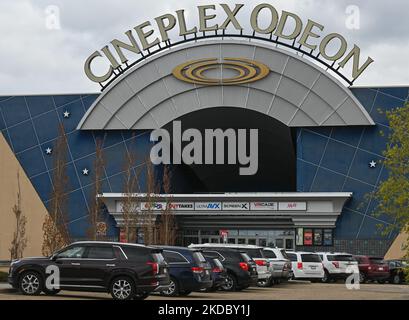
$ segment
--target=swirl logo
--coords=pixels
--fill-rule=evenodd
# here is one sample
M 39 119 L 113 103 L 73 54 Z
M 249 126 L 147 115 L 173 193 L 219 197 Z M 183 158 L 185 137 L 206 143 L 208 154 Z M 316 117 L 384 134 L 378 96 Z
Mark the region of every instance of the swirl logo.
M 269 74 L 270 70 L 265 64 L 252 60 L 240 58 L 226 58 L 221 62 L 214 58 L 209 58 L 205 59 L 201 59 L 187 62 L 180 65 L 175 68 L 172 73 L 178 79 L 185 82 L 202 85 L 234 85 L 250 83 L 263 79 Z M 206 77 L 205 73 L 208 71 L 219 69 L 221 74 L 223 75 L 223 70 L 233 70 L 236 74 L 235 76 L 227 78 L 223 78 L 223 76 L 219 79 Z

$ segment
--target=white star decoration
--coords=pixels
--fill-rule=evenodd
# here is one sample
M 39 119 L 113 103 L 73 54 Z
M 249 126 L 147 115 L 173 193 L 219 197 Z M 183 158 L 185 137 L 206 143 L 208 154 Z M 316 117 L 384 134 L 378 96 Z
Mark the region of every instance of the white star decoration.
M 49 146 L 45 151 L 47 155 L 50 155 L 52 152 L 52 150 Z
M 70 116 L 70 112 L 69 112 L 66 110 L 63 114 L 64 118 L 69 118 Z
M 86 168 L 85 167 L 82 171 L 82 174 L 86 176 L 89 174 L 89 170 Z
M 377 165 L 376 161 L 372 160 L 369 164 L 370 168 L 376 168 L 376 164 Z

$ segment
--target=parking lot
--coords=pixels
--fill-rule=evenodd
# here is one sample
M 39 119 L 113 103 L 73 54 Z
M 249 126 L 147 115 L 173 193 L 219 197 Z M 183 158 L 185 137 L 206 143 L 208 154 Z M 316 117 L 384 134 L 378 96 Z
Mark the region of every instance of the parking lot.
M 378 283 L 362 284 L 359 290 L 348 290 L 342 282 L 325 284 L 296 281 L 288 282 L 268 288 L 249 288 L 240 292 L 220 292 L 204 293 L 194 292 L 187 297 L 179 298 L 170 298 L 173 300 L 181 299 L 186 300 L 202 300 L 213 299 L 217 300 L 221 299 L 230 300 L 339 300 L 409 300 L 409 285 L 376 284 Z M 110 295 L 102 293 L 89 293 L 62 291 L 56 296 L 51 297 L 43 295 L 31 297 L 24 296 L 19 294 L 13 290 L 6 284 L 0 284 L 0 300 L 23 300 L 27 299 L 34 300 L 66 300 L 111 299 Z M 157 295 L 152 295 L 147 300 L 163 300 L 168 299 Z

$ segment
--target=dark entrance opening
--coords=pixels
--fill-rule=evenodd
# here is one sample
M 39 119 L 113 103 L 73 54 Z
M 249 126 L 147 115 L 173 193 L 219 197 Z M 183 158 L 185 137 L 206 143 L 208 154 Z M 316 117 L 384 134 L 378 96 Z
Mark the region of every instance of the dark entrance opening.
M 237 129 L 247 129 L 247 151 L 249 147 L 249 129 L 258 129 L 258 170 L 255 175 L 247 176 L 239 174 L 239 168 L 243 167 L 240 163 L 233 165 L 227 163 L 227 138 L 225 142 L 225 164 L 201 165 L 172 165 L 173 193 L 203 193 L 226 192 L 296 192 L 296 152 L 295 147 L 296 131 L 277 120 L 255 111 L 241 108 L 216 107 L 190 113 L 177 119 L 182 125 L 182 132 L 187 129 L 192 128 L 198 129 L 204 138 L 205 129 L 235 129 L 237 137 Z M 164 127 L 172 133 L 172 122 Z M 182 146 L 188 145 L 185 141 Z

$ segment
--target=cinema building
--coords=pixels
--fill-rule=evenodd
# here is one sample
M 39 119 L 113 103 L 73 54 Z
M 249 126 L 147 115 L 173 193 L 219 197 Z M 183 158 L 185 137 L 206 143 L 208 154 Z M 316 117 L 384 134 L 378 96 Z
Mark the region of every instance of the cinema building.
M 16 171 L 20 172 L 22 206 L 28 218 L 29 251 L 36 253 L 41 247 L 41 226 L 49 204 L 52 189 L 53 157 L 59 126 L 63 125 L 67 136 L 69 161 L 65 164 L 69 180 L 67 184 L 69 227 L 73 239 L 85 239 L 92 196 L 96 141 L 103 141 L 104 166 L 101 197 L 105 205 L 103 214 L 107 225 L 106 234 L 112 239 L 119 239 L 123 218 L 122 212 L 124 171 L 124 155 L 132 150 L 137 156 L 134 168 L 143 168 L 155 143 L 151 141 L 152 130 L 163 128 L 172 133 L 175 121 L 181 124 L 182 133 L 191 128 L 203 133 L 210 129 L 258 130 L 257 151 L 257 171 L 253 174 L 239 174 L 243 164 L 223 162 L 172 162 L 171 204 L 178 223 L 180 244 L 222 242 L 221 233 L 227 234 L 226 242 L 255 244 L 307 250 L 333 250 L 384 256 L 397 236 L 394 232 L 383 236 L 377 226 L 391 224 L 387 217 L 373 214 L 376 203 L 369 195 L 389 174 L 382 164 L 389 128 L 385 112 L 408 102 L 409 87 L 354 87 L 353 82 L 373 60 L 360 57 L 359 47 L 348 52 L 344 37 L 323 34 L 321 45 L 312 34 L 322 29 L 315 24 L 300 22 L 302 26 L 290 35 L 284 33 L 285 18 L 299 20 L 289 13 L 275 16 L 274 10 L 266 5 L 258 10 L 271 10 L 273 19 L 270 28 L 262 29 L 257 25 L 257 11 L 252 13 L 252 31 L 248 33 L 237 27 L 236 13 L 230 10 L 230 23 L 217 29 L 210 29 L 209 8 L 199 9 L 200 26 L 188 28 L 180 12 L 162 18 L 161 38 L 156 42 L 147 36 L 149 25 L 144 24 L 108 46 L 90 56 L 84 65 L 88 78 L 101 83 L 102 93 L 88 93 L 0 97 L 1 233 L 0 259 L 7 259 L 8 242 L 14 229 L 11 209 L 16 199 Z M 189 141 L 170 134 L 173 160 Z M 139 179 L 139 194 L 134 196 L 144 211 L 146 176 L 143 169 Z M 108 63 L 106 75 L 95 75 L 91 68 L 95 58 Z M 160 215 L 164 205 L 163 195 L 158 194 L 154 200 L 154 215 Z M 178 23 L 181 37 L 173 41 L 165 37 L 168 30 Z M 325 44 L 338 39 L 340 46 L 331 57 L 325 51 Z M 346 64 L 353 70 L 349 76 L 342 72 Z M 164 166 L 158 165 L 154 167 L 159 173 Z M 132 56 L 137 57 L 131 62 L 126 59 Z

